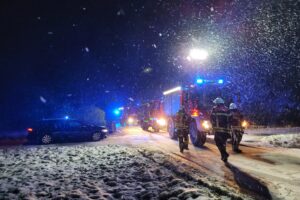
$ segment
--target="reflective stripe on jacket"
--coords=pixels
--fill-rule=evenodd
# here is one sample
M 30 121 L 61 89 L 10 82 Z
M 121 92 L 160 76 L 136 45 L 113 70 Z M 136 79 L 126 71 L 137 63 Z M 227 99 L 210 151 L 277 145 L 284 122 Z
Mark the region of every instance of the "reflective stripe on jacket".
M 230 116 L 231 116 L 229 112 L 228 108 L 223 105 L 217 105 L 219 106 L 215 106 L 212 110 L 210 118 L 211 118 L 212 127 L 214 132 L 219 132 L 230 133 Z
M 243 119 L 243 116 L 238 109 L 233 109 L 231 110 L 230 111 L 230 116 L 231 114 L 230 119 L 231 129 L 237 131 L 243 131 L 243 128 L 241 124 Z

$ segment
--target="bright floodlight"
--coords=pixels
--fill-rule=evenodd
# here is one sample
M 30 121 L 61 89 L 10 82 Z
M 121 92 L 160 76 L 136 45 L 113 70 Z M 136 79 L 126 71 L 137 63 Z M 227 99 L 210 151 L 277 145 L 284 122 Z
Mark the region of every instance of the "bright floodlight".
M 206 50 L 202 49 L 191 49 L 188 57 L 186 58 L 189 60 L 206 60 L 208 56 L 208 52 Z
M 181 90 L 181 87 L 179 86 L 177 87 L 163 92 L 163 95 L 167 95 Z

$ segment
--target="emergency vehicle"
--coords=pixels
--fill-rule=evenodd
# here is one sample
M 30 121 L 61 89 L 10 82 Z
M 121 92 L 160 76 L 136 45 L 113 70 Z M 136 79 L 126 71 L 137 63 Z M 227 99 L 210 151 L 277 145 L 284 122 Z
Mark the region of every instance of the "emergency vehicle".
M 161 105 L 162 105 L 160 100 L 154 100 L 150 101 L 141 105 L 138 110 L 139 110 L 138 113 L 139 123 L 142 129 L 146 131 L 150 129 L 148 128 L 152 128 L 154 132 L 158 132 L 165 127 L 166 127 L 167 123 L 166 119 L 163 112 Z
M 206 135 L 212 133 L 212 128 L 209 117 L 211 110 L 213 106 L 213 99 L 219 96 L 222 96 L 223 81 L 222 79 L 214 81 L 208 80 L 198 79 L 196 84 L 183 87 L 179 86 L 163 92 L 163 111 L 167 119 L 167 129 L 171 138 L 173 139 L 177 139 L 177 136 L 175 128 L 175 116 L 182 105 L 186 112 L 190 114 L 193 119 L 189 126 L 190 139 L 194 146 L 198 146 L 199 147 L 203 146 L 206 141 Z
M 121 124 L 121 125 L 125 127 L 126 126 L 133 126 L 138 125 L 139 122 L 138 117 L 138 107 L 130 105 L 128 106 L 122 107 L 122 113 L 120 118 Z

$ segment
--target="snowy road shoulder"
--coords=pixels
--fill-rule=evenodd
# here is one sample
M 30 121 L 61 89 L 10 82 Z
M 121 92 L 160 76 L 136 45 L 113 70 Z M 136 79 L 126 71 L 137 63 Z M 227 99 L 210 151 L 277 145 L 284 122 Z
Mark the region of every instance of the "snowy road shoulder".
M 177 167 L 172 164 L 162 152 L 153 152 L 140 148 L 136 148 L 113 145 L 89 146 L 82 145 L 66 146 L 57 146 L 26 147 L 0 149 L 0 160 L 2 160 L 0 167 L 0 199 L 97 199 L 167 199 L 172 197 L 182 199 L 194 198 L 209 199 L 214 199 L 235 198 L 239 196 L 248 197 L 241 194 L 235 194 L 223 191 L 222 188 L 214 187 L 209 186 L 199 180 L 193 180 L 189 174 L 180 172 Z
M 246 144 L 251 144 L 256 146 L 269 147 L 274 147 L 293 148 L 300 148 L 300 134 L 285 134 L 265 135 L 247 135 L 245 134 L 242 142 Z

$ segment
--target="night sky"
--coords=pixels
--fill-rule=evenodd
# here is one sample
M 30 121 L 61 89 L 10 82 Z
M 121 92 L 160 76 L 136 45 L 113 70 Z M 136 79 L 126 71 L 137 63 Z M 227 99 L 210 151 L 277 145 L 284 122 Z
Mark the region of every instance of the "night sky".
M 242 105 L 259 104 L 268 101 L 272 106 L 266 112 L 270 113 L 287 108 L 300 111 L 299 79 L 300 75 L 299 52 L 299 1 L 272 1 L 265 3 L 258 0 L 249 2 L 216 0 L 212 1 L 191 1 L 187 0 L 159 1 L 92 0 L 86 1 L 73 0 L 65 1 L 21 1 L 7 0 L 0 3 L 0 66 L 1 70 L 0 127 L 20 126 L 31 120 L 49 116 L 54 116 L 83 105 L 95 105 L 104 108 L 126 104 L 131 98 L 138 102 L 148 99 L 159 98 L 163 90 L 194 79 L 193 72 L 196 64 L 186 61 L 187 51 L 192 47 L 204 47 L 209 51 L 210 57 L 205 63 L 201 63 L 203 74 L 212 77 L 222 77 L 234 85 L 233 93 L 245 93 L 242 97 Z M 258 110 L 263 111 L 263 106 Z

